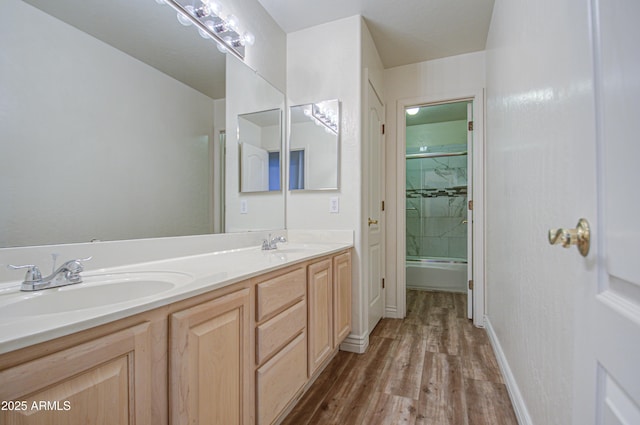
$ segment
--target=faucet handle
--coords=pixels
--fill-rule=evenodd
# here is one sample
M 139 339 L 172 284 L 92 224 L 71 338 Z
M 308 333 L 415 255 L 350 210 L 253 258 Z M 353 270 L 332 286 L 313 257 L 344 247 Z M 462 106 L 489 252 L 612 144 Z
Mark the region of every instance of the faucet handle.
M 63 266 L 65 266 L 71 270 L 68 270 L 76 274 L 83 271 L 84 269 L 83 263 L 92 259 L 92 256 L 89 256 L 89 257 L 77 259 L 70 260 L 66 262 L 65 262 Z
M 28 269 L 25 276 L 24 282 L 34 282 L 42 280 L 42 276 L 39 268 L 35 265 L 7 265 L 7 268 L 15 270 L 20 269 L 26 268 Z

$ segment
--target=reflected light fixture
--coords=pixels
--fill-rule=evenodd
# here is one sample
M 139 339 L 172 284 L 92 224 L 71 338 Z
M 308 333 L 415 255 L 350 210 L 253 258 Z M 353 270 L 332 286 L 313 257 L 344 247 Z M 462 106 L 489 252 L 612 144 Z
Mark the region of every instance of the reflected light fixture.
M 338 112 L 332 110 L 322 103 L 308 105 L 310 106 L 304 109 L 304 115 L 310 118 L 317 126 L 323 126 L 327 133 L 337 135 L 338 133 Z
M 229 52 L 242 60 L 245 55 L 245 47 L 255 43 L 255 37 L 251 32 L 247 31 L 241 33 L 240 26 L 238 19 L 234 14 L 224 15 L 221 5 L 215 0 L 154 0 L 159 4 L 165 4 L 170 6 L 176 10 L 179 23 L 185 26 L 189 26 L 194 25 L 198 30 L 200 36 L 206 39 L 211 39 L 215 41 L 219 50 L 223 53 Z
M 419 111 L 420 108 L 418 107 L 414 107 L 412 108 L 408 108 L 406 109 L 406 113 L 409 115 L 416 115 Z

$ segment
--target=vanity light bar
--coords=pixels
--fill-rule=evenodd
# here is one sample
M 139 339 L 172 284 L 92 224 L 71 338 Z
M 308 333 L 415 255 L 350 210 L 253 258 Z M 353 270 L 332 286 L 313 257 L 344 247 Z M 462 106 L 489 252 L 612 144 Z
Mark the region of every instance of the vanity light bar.
M 240 35 L 238 27 L 238 20 L 234 15 L 222 16 L 219 3 L 213 0 L 155 0 L 160 4 L 167 4 L 177 11 L 177 17 L 179 22 L 183 25 L 188 26 L 193 24 L 198 30 L 200 34 L 203 38 L 210 38 L 217 42 L 218 50 L 224 53 L 229 52 L 243 61 L 245 54 L 245 49 L 246 45 L 253 45 L 255 41 L 254 35 L 248 31 Z
M 314 119 L 318 122 L 323 125 L 332 133 L 337 135 L 338 131 L 337 114 L 330 110 L 324 108 L 318 104 L 312 104 L 311 110 L 311 114 Z

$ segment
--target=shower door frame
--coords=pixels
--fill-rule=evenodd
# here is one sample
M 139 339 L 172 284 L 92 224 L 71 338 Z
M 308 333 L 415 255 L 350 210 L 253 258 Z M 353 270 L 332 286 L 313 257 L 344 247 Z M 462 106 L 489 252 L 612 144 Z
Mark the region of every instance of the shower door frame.
M 405 110 L 409 107 L 434 105 L 467 101 L 472 103 L 473 117 L 473 143 L 467 147 L 468 154 L 471 158 L 472 164 L 470 183 L 472 189 L 468 195 L 468 200 L 473 202 L 471 234 L 467 236 L 472 242 L 472 250 L 468 254 L 472 262 L 473 285 L 472 296 L 473 324 L 478 327 L 484 327 L 485 319 L 485 306 L 484 285 L 485 281 L 484 250 L 484 231 L 485 227 L 484 212 L 484 106 L 484 90 L 477 92 L 438 96 L 423 96 L 414 98 L 400 99 L 397 103 L 397 140 L 396 163 L 397 171 L 396 192 L 397 200 L 396 232 L 397 242 L 396 251 L 397 317 L 406 317 L 406 203 L 405 199 L 406 177 L 406 131 Z

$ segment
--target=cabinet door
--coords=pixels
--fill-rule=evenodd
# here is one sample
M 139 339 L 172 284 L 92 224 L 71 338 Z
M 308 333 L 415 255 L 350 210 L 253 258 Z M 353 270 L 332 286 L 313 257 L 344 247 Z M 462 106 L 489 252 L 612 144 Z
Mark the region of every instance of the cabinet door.
M 30 424 L 68 425 L 105 424 L 151 424 L 151 397 L 150 325 L 146 322 L 5 370 L 0 371 L 0 400 L 13 403 L 8 410 L 0 409 L 0 423 L 17 425 Z
M 171 315 L 170 326 L 171 335 L 170 348 L 170 416 L 172 425 L 202 424 L 218 425 L 251 424 L 250 399 L 250 376 L 252 368 L 250 353 L 250 320 L 249 313 L 250 289 L 243 289 Z
M 333 347 L 338 346 L 348 335 L 351 330 L 351 282 L 352 284 L 351 256 L 350 251 L 333 257 L 333 291 L 334 313 L 333 321 L 334 325 L 333 338 Z
M 304 385 L 307 379 L 307 354 L 305 344 L 305 334 L 301 333 L 271 359 L 256 371 L 257 405 L 257 425 L 269 425 L 274 422 L 297 393 Z
M 310 378 L 317 369 L 331 354 L 333 345 L 332 324 L 333 309 L 332 304 L 332 259 L 327 259 L 309 265 L 308 270 L 308 374 Z

